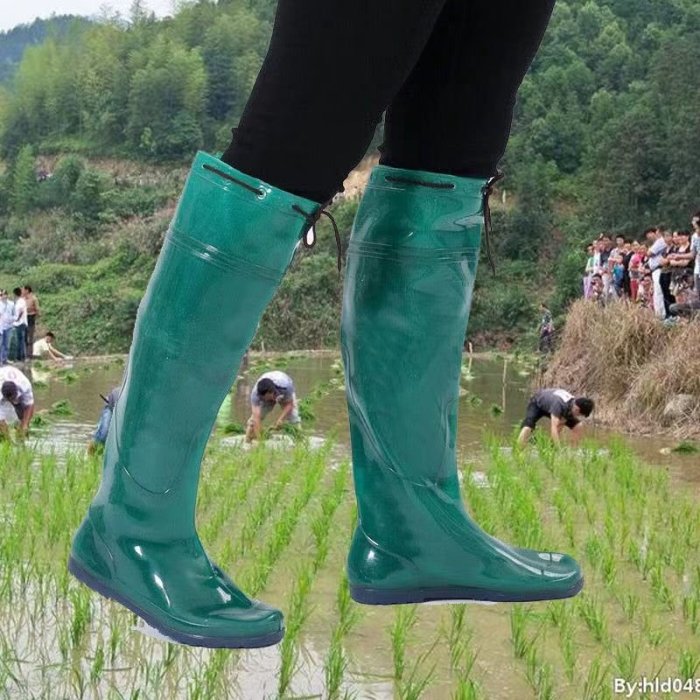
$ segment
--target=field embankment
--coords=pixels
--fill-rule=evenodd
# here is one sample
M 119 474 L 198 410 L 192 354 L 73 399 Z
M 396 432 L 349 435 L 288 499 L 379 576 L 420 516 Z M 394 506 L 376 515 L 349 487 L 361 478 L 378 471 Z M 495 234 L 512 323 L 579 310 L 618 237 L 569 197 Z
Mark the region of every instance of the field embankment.
M 597 403 L 595 415 L 598 420 L 617 428 L 632 432 L 669 432 L 681 438 L 700 437 L 700 355 L 697 350 L 700 339 L 700 321 L 672 327 L 665 326 L 646 309 L 618 304 L 603 308 L 581 300 L 573 305 L 567 319 L 560 345 L 544 377 L 546 386 L 562 386 L 575 393 L 591 396 Z

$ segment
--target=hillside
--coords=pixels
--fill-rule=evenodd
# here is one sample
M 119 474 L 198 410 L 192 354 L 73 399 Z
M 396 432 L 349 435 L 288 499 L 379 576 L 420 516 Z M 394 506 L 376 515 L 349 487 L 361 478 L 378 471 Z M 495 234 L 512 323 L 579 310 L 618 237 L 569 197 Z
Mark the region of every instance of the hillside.
M 82 31 L 92 24 L 88 19 L 71 15 L 61 15 L 46 19 L 37 19 L 30 24 L 20 25 L 4 32 L 0 32 L 0 83 L 8 82 L 18 68 L 26 48 L 42 44 L 49 37 L 60 42 L 70 34 L 74 38 Z
M 132 323 L 135 303 L 152 264 L 189 161 L 198 147 L 214 152 L 225 148 L 253 84 L 269 40 L 275 0 L 229 0 L 225 2 L 183 5 L 174 18 L 161 21 L 135 12 L 128 24 L 105 22 L 27 48 L 11 85 L 0 96 L 0 272 L 46 284 L 46 264 L 74 265 L 68 277 L 94 286 L 56 303 L 63 318 L 83 296 L 104 297 L 102 327 L 109 326 L 109 298 L 120 298 L 119 335 Z M 470 332 L 483 346 L 530 342 L 538 303 L 544 298 L 560 316 L 579 294 L 586 244 L 603 230 L 638 237 L 646 226 L 661 222 L 672 228 L 687 227 L 691 213 L 700 207 L 700 170 L 695 161 L 700 149 L 700 114 L 694 99 L 700 84 L 700 6 L 691 0 L 559 0 L 541 50 L 519 93 L 510 143 L 502 164 L 507 176 L 494 202 L 494 253 L 498 267 L 495 279 L 483 264 L 477 282 Z M 308 330 L 313 343 L 333 343 L 337 279 L 333 279 L 333 247 L 325 242 L 305 257 L 289 293 L 299 296 L 277 310 L 286 321 L 275 329 L 275 316 L 264 321 L 270 345 L 293 342 L 289 328 Z M 304 311 L 302 299 L 315 284 L 330 295 Z M 347 237 L 354 204 L 350 199 L 337 207 Z M 75 349 L 88 349 L 87 333 L 74 336 Z M 121 348 L 125 341 L 107 334 L 110 349 Z M 36 182 L 42 170 L 55 174 L 49 182 Z M 330 257 L 328 279 L 320 254 Z M 115 169 L 139 174 L 137 178 L 115 174 Z M 118 277 L 103 289 L 107 272 Z M 352 181 L 347 194 L 358 191 Z M 121 262 L 106 263 L 119 254 Z

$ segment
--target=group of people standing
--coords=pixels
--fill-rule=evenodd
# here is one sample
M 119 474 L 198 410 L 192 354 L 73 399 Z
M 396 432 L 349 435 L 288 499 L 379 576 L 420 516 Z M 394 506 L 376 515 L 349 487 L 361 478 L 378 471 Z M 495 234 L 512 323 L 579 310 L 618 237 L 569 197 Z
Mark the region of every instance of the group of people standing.
M 692 217 L 693 232 L 686 230 L 671 231 L 661 225 L 645 230 L 643 243 L 620 235 L 616 237 L 614 243 L 610 235 L 604 233 L 588 247 L 588 256 L 583 283 L 585 297 L 603 305 L 612 300 L 627 300 L 653 310 L 662 320 L 682 316 L 700 315 L 700 211 Z
M 0 289 L 0 364 L 5 365 L 11 359 L 21 362 L 32 356 L 36 323 L 40 311 L 37 297 L 30 286 L 26 285 L 22 287 L 15 287 L 11 299 L 6 289 Z M 15 340 L 13 357 L 10 357 L 10 349 L 13 336 Z
M 5 366 L 10 360 L 22 363 L 33 357 L 57 360 L 70 359 L 70 356 L 63 354 L 54 346 L 55 336 L 51 331 L 46 332 L 43 337 L 35 341 L 35 333 L 38 319 L 40 314 L 39 301 L 31 286 L 27 285 L 14 288 L 11 299 L 6 289 L 0 289 L 0 366 Z

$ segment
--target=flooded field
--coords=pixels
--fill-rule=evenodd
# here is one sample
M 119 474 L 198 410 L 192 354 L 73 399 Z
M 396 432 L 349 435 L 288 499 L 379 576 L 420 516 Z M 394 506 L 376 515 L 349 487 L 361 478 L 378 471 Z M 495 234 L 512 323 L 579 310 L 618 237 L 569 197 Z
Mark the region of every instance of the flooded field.
M 462 400 L 460 406 L 458 445 L 465 459 L 478 460 L 483 453 L 484 440 L 494 436 L 509 445 L 523 417 L 533 384 L 534 368 L 527 363 L 503 357 L 476 358 L 470 363 L 465 357 L 462 379 Z M 53 446 L 60 451 L 71 448 L 82 449 L 88 442 L 103 404 L 100 394 L 106 395 L 111 388 L 120 384 L 123 372 L 123 358 L 113 358 L 98 362 L 85 362 L 62 368 L 38 363 L 27 372 L 34 381 L 38 410 L 47 413 L 47 424 L 33 434 L 45 449 Z M 249 413 L 249 393 L 259 374 L 270 369 L 283 369 L 293 376 L 299 398 L 313 405 L 313 420 L 305 422 L 307 432 L 320 438 L 333 435 L 340 448 L 347 448 L 349 439 L 341 369 L 338 359 L 330 354 L 314 355 L 291 355 L 275 359 L 254 359 L 246 371 L 241 374 L 232 390 L 231 399 L 223 408 L 219 422 L 220 428 L 227 423 L 244 425 Z M 700 456 L 675 454 L 671 451 L 679 442 L 670 437 L 653 435 L 620 435 L 595 424 L 595 413 L 586 433 L 601 445 L 620 440 L 645 461 L 669 470 L 672 480 L 694 484 L 700 489 Z
M 255 363 L 237 383 L 211 440 L 200 491 L 198 519 L 200 534 L 212 558 L 252 594 L 284 609 L 288 634 L 278 647 L 252 651 L 207 651 L 160 642 L 133 631 L 136 617 L 74 582 L 65 569 L 69 541 L 99 481 L 100 461 L 86 458 L 84 449 L 106 393 L 120 381 L 123 365 L 110 362 L 60 369 L 34 368 L 37 405 L 48 412 L 26 449 L 0 446 L 0 689 L 11 698 L 252 698 L 449 698 L 586 700 L 613 698 L 613 678 L 700 678 L 700 467 L 697 455 L 660 454 L 675 443 L 654 437 L 617 439 L 604 431 L 595 431 L 595 442 L 580 450 L 555 451 L 543 442 L 522 453 L 511 449 L 513 429 L 522 416 L 531 381 L 527 365 L 495 358 L 464 364 L 459 441 L 464 494 L 473 514 L 486 530 L 521 546 L 565 549 L 580 558 L 587 579 L 583 594 L 570 601 L 527 605 L 362 607 L 350 601 L 344 574 L 344 560 L 355 517 L 342 381 L 337 360 L 331 357 L 295 357 Z M 292 374 L 303 403 L 309 441 L 294 445 L 281 437 L 248 451 L 234 430 L 247 416 L 247 395 L 258 374 L 274 366 Z M 634 698 L 691 698 L 694 694 L 673 691 L 633 694 Z

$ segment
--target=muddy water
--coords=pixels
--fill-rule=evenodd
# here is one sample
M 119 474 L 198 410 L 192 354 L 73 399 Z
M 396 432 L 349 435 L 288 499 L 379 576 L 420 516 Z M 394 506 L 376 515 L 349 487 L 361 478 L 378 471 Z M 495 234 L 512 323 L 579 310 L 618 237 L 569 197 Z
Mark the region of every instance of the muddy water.
M 531 390 L 533 378 L 527 366 L 509 359 L 492 357 L 473 360 L 470 371 L 465 371 L 462 381 L 462 396 L 458 429 L 458 445 L 464 458 L 477 461 L 485 438 L 491 435 L 504 440 L 512 437 L 523 416 Z M 73 413 L 67 416 L 48 416 L 50 424 L 34 433 L 44 446 L 62 449 L 86 445 L 103 405 L 101 395 L 120 383 L 123 372 L 123 360 L 119 358 L 102 362 L 77 362 L 73 365 L 59 368 L 39 363 L 27 371 L 36 382 L 35 391 L 38 411 L 49 410 L 58 401 L 68 401 Z M 620 438 L 647 462 L 668 469 L 673 480 L 700 485 L 700 460 L 697 455 L 665 454 L 678 442 L 671 438 L 662 436 L 636 436 L 622 435 L 598 426 L 592 421 L 587 433 L 603 444 Z M 312 407 L 316 419 L 305 427 L 316 436 L 333 434 L 341 447 L 348 447 L 347 416 L 344 395 L 341 386 L 332 388 Z M 281 361 L 284 369 L 293 377 L 299 398 L 303 398 L 316 386 L 338 376 L 342 386 L 342 375 L 337 375 L 337 358 L 325 355 L 298 357 Z M 232 395 L 230 421 L 244 423 L 248 416 L 250 390 L 259 373 L 276 364 L 268 360 L 263 367 L 253 361 L 250 369 L 239 377 Z

